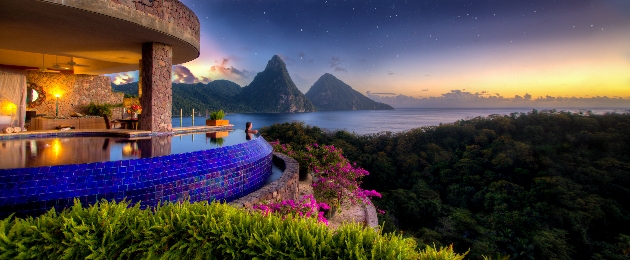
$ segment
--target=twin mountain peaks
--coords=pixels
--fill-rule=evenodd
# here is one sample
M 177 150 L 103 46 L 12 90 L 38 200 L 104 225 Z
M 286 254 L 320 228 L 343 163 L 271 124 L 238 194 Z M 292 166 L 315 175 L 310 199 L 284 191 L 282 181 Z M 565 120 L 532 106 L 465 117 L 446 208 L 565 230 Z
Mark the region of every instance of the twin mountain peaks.
M 181 109 L 185 111 L 211 111 L 221 109 L 230 112 L 286 113 L 299 112 L 313 112 L 319 110 L 392 110 L 391 106 L 371 100 L 329 73 L 323 74 L 305 94 L 299 91 L 289 75 L 284 62 L 278 55 L 274 55 L 267 65 L 264 71 L 258 73 L 249 85 L 242 87 L 235 83 L 227 80 L 216 80 L 205 84 L 201 83 L 191 84 L 173 83 L 173 114 L 179 114 Z M 122 92 L 129 95 L 137 96 L 137 82 L 120 85 L 111 84 L 115 92 Z

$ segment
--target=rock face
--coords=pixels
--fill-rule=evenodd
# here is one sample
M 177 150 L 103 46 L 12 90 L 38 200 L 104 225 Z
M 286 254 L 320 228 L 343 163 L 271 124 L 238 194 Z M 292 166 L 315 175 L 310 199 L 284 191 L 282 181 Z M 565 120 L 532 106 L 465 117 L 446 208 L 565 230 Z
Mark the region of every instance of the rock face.
M 319 78 L 309 90 L 306 94 L 306 97 L 315 105 L 318 110 L 393 110 L 393 107 L 386 104 L 377 102 L 372 100 L 360 93 L 331 74 L 327 73 Z
M 316 111 L 315 107 L 307 97 L 299 91 L 290 77 L 285 64 L 278 55 L 274 55 L 267 65 L 264 71 L 257 74 L 254 79 L 249 85 L 244 87 L 238 96 L 238 100 L 250 107 L 256 112 L 284 113 L 289 112 L 311 112 Z

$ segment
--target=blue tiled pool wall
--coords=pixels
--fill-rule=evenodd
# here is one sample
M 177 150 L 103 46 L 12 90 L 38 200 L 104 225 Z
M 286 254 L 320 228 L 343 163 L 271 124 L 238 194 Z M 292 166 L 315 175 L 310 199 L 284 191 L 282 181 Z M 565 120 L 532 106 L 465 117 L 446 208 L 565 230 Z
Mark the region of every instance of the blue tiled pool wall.
M 108 162 L 0 170 L 0 219 L 14 213 L 18 216 L 39 215 L 53 207 L 59 211 L 74 204 L 72 199 L 77 198 L 85 205 L 90 204 L 102 199 L 121 201 L 125 198 L 133 203 L 140 201 L 143 207 L 156 205 L 161 201 L 177 201 L 188 199 L 193 202 L 208 200 L 220 200 L 231 201 L 260 188 L 271 173 L 273 148 L 261 137 L 254 140 L 236 145 L 195 152 L 148 158 Z

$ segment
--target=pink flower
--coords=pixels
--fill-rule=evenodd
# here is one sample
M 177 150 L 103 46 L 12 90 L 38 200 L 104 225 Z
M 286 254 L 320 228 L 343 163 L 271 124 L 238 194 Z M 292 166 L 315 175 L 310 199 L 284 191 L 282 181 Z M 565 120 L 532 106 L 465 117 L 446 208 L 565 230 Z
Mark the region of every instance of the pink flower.
M 319 214 L 318 209 L 319 204 L 316 201 L 312 195 L 306 195 L 297 202 L 293 200 L 287 200 L 274 203 L 270 203 L 257 205 L 252 206 L 252 209 L 259 210 L 263 213 L 264 216 L 268 216 L 271 212 L 272 213 L 280 214 L 284 220 L 288 217 L 297 217 L 304 218 L 302 217 L 312 218 L 310 217 L 316 218 L 321 222 L 328 224 L 327 220 L 323 216 L 323 214 Z

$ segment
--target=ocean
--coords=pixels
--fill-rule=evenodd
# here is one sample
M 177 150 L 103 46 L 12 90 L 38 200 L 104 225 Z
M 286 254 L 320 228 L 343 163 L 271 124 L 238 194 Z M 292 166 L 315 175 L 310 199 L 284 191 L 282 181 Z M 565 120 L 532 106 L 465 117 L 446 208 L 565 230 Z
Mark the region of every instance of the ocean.
M 451 123 L 463 119 L 468 119 L 480 116 L 487 116 L 493 114 L 507 115 L 516 112 L 531 112 L 533 108 L 477 109 L 448 109 L 406 108 L 408 109 L 384 110 L 335 111 L 321 111 L 309 113 L 245 113 L 227 114 L 225 118 L 238 129 L 245 129 L 245 123 L 249 121 L 253 123 L 253 128 L 257 129 L 277 123 L 300 121 L 331 131 L 338 130 L 345 130 L 359 134 L 372 134 L 386 131 L 399 132 L 425 126 L 434 126 L 443 123 Z M 192 116 L 183 117 L 181 121 L 179 116 L 174 116 L 172 121 L 173 127 L 188 126 L 193 126 Z M 205 115 L 194 117 L 194 125 L 205 125 Z M 588 109 L 594 113 L 616 112 L 612 109 Z M 576 109 L 563 109 L 572 112 L 580 112 Z

